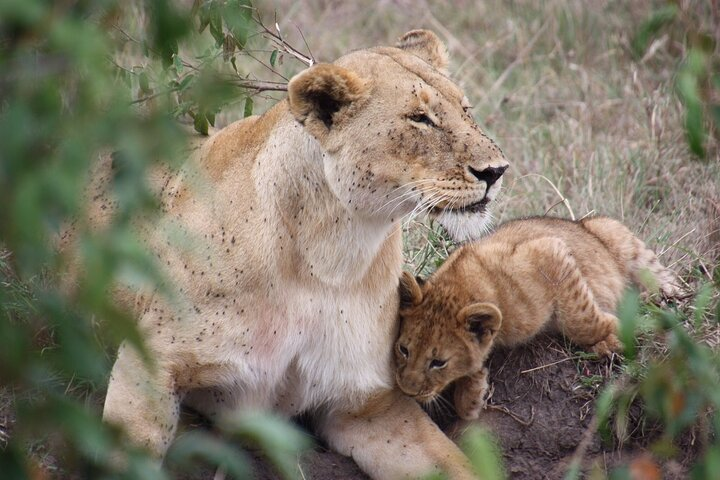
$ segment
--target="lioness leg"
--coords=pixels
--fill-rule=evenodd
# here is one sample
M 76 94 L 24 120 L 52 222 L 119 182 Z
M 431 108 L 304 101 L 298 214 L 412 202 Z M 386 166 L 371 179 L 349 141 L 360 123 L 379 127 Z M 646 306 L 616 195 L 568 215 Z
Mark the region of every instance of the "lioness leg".
M 456 411 L 459 417 L 464 420 L 472 420 L 477 419 L 486 402 L 485 396 L 488 391 L 488 368 L 483 368 L 482 370 L 461 378 L 455 383 L 454 398 L 454 403 Z
M 571 340 L 580 345 L 589 346 L 591 350 L 601 355 L 608 355 L 621 349 L 621 344 L 616 335 L 618 320 L 614 315 L 604 311 L 599 307 L 589 286 L 569 249 L 563 241 L 555 238 L 544 238 L 528 242 L 525 246 L 539 263 L 541 280 L 549 284 L 549 290 L 553 293 L 555 300 L 555 318 L 558 329 Z
M 395 391 L 388 391 L 372 398 L 358 413 L 334 411 L 325 415 L 320 424 L 320 431 L 333 449 L 354 459 L 362 469 L 376 480 L 395 480 L 405 478 L 421 478 L 434 471 L 444 471 L 451 480 L 474 479 L 467 459 L 453 442 L 447 438 L 422 410 L 415 401 Z
M 104 407 L 103 417 L 105 421 L 122 427 L 131 441 L 138 446 L 146 447 L 159 458 L 163 456 L 174 436 L 179 414 L 180 399 L 174 388 L 174 383 L 170 374 L 157 365 L 150 369 L 130 345 L 123 344 L 119 351 L 117 360 L 113 366 Z

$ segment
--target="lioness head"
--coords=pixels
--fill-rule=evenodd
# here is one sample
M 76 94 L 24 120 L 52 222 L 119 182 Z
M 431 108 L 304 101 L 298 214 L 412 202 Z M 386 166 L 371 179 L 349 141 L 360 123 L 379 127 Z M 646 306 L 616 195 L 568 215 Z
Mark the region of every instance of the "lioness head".
M 393 222 L 404 215 L 428 213 L 436 217 L 456 240 L 468 240 L 484 233 L 489 218 L 488 209 L 499 189 L 508 164 L 498 146 L 482 132 L 470 114 L 471 105 L 461 90 L 446 74 L 447 58 L 446 49 L 433 32 L 415 29 L 401 37 L 396 47 L 380 47 L 357 51 L 342 57 L 332 64 L 317 64 L 295 76 L 289 83 L 289 104 L 292 114 L 320 144 L 324 152 L 324 173 L 332 191 L 351 214 Z
M 397 367 L 396 380 L 399 387 L 403 392 L 423 402 L 431 400 L 445 389 L 451 382 L 480 370 L 490 351 L 502 321 L 501 311 L 492 303 L 472 303 L 468 305 L 459 300 L 452 290 L 443 288 L 430 282 L 422 284 L 405 271 L 400 282 L 400 333 L 395 346 L 395 355 Z

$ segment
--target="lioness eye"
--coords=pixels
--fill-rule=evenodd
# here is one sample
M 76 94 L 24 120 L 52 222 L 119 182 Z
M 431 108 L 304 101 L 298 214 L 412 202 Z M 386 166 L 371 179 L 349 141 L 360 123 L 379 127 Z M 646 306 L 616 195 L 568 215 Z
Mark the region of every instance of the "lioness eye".
M 400 353 L 403 357 L 407 358 L 409 354 L 408 350 L 405 346 L 401 345 L 398 345 L 398 349 Z
M 421 123 L 432 127 L 436 126 L 435 124 L 426 114 L 422 113 L 417 113 L 412 115 L 411 115 L 407 118 L 410 120 L 417 123 Z
M 430 363 L 429 368 L 432 369 L 439 369 L 445 367 L 447 364 L 447 360 L 445 360 L 433 359 Z

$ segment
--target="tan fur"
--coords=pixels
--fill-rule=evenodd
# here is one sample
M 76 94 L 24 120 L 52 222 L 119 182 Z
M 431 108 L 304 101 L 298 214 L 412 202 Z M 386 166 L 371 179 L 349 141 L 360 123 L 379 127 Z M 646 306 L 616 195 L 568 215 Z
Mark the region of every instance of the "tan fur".
M 658 261 L 654 253 L 620 223 L 612 219 L 599 217 L 576 222 L 545 217 L 508 222 L 487 238 L 459 248 L 426 283 L 420 285 L 406 272 L 401 279 L 401 331 L 396 345 L 397 381 L 401 390 L 421 401 L 430 401 L 452 382 L 456 381 L 455 403 L 459 416 L 468 419 L 476 418 L 483 406 L 483 396 L 487 388 L 487 372 L 483 366 L 494 344 L 510 346 L 525 342 L 547 327 L 560 331 L 571 340 L 604 356 L 619 350 L 621 345 L 616 335 L 618 320 L 613 313 L 625 287 L 631 282 L 643 287 L 643 277 L 650 276 L 666 295 L 675 293 L 673 277 Z
M 486 221 L 485 205 L 495 197 L 502 179 L 487 182 L 480 172 L 491 170 L 501 174 L 507 164 L 501 152 L 466 113 L 467 99 L 451 80 L 426 61 L 445 49 L 429 32 L 409 50 L 381 47 L 353 52 L 330 64 L 316 65 L 295 76 L 289 84 L 289 97 L 264 114 L 232 124 L 208 139 L 178 173 L 159 172 L 152 180 L 163 200 L 161 217 L 137 222 L 166 277 L 172 280 L 172 296 L 135 287 L 123 289 L 121 300 L 134 308 L 147 345 L 156 361 L 152 367 L 143 363 L 131 345 L 122 345 L 110 379 L 104 414 L 106 420 L 124 426 L 131 439 L 162 456 L 174 435 L 181 400 L 216 418 L 235 409 L 271 409 L 286 415 L 314 412 L 324 438 L 337 450 L 352 457 L 375 478 L 416 477 L 439 467 L 455 478 L 473 478 L 462 455 L 415 404 L 395 391 L 392 349 L 397 330 L 397 280 L 402 264 L 400 219 L 414 210 L 429 210 L 463 235 L 479 236 Z M 103 224 L 114 209 L 106 191 L 113 174 L 108 156 L 100 163 L 90 190 L 90 223 Z M 64 237 L 63 246 L 72 251 L 73 232 Z M 462 209 L 475 204 L 474 214 Z
M 446 74 L 449 62 L 447 50 L 445 46 L 433 32 L 425 30 L 413 30 L 405 34 L 398 40 L 397 47 L 415 54 L 440 71 Z

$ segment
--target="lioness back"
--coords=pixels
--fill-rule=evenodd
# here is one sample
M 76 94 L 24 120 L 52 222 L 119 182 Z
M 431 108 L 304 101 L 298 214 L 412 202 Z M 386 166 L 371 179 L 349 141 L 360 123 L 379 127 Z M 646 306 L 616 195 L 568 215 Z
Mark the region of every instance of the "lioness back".
M 494 343 L 510 346 L 527 341 L 547 327 L 558 330 L 575 342 L 605 356 L 622 347 L 616 335 L 617 321 L 614 312 L 626 286 L 632 283 L 644 288 L 646 277 L 652 277 L 665 293 L 673 291 L 672 276 L 658 261 L 654 254 L 619 221 L 603 217 L 572 221 L 548 217 L 538 217 L 507 222 L 485 239 L 461 247 L 422 285 L 405 273 L 401 281 L 401 330 L 396 346 L 398 368 L 397 381 L 403 391 L 421 400 L 433 398 L 451 382 L 464 378 L 464 387 L 456 390 L 456 406 L 471 418 L 479 411 L 477 403 L 463 398 L 463 390 L 482 391 L 486 381 L 483 365 Z

